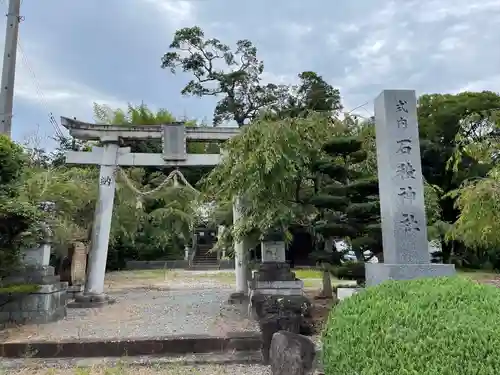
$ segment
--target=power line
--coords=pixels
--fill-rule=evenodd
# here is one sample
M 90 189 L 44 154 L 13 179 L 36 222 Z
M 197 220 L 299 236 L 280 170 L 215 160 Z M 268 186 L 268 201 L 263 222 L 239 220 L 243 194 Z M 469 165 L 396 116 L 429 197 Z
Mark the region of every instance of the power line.
M 44 107 L 47 108 L 47 101 L 45 97 L 38 81 L 35 73 L 23 49 L 20 41 L 20 37 L 16 34 L 15 47 L 15 51 L 19 52 L 22 61 L 32 76 L 32 80 L 39 100 Z M 53 127 L 55 132 L 58 137 L 65 137 L 59 125 L 52 112 L 48 111 L 48 116 L 49 122 Z M 0 116 L 4 116 L 4 123 L 6 116 L 10 116 L 9 118 L 10 122 L 12 118 L 12 113 L 8 114 L 4 113 Z M 19 23 L 24 20 L 24 16 L 17 15 L 17 20 Z M 5 0 L 0 0 L 0 4 L 5 5 Z M 11 8 L 12 3 L 9 3 L 9 13 Z M 9 87 L 12 91 L 12 98 L 13 96 L 13 87 Z M 7 13 L 7 20 L 9 16 L 13 16 Z M 23 0 L 20 0 L 20 6 L 23 2 Z M 5 62 L 4 64 L 4 70 L 6 69 Z M 15 66 L 11 68 L 15 70 Z M 10 128 L 5 130 L 9 130 L 10 134 Z M 12 55 L 16 54 L 14 52 Z M 6 112 L 5 110 L 2 112 Z
M 28 60 L 21 43 L 20 39 L 19 37 L 18 44 L 18 49 L 20 53 L 21 59 L 24 64 L 30 73 L 31 75 L 36 94 L 37 94 L 38 98 L 43 106 L 47 109 L 48 103 L 44 94 L 42 90 L 34 70 L 33 70 L 32 66 Z M 48 111 L 48 116 L 49 122 L 52 126 L 54 128 L 55 132 L 58 137 L 64 137 L 64 135 L 59 124 L 51 111 Z

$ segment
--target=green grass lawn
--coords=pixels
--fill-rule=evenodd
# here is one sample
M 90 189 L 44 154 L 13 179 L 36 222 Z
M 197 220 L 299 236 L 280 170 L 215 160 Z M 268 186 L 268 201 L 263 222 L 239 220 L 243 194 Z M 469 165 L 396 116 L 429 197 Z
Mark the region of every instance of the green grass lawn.
M 297 269 L 293 270 L 295 273 L 297 278 L 304 280 L 305 279 L 321 279 L 322 277 L 322 271 L 314 269 Z
M 160 269 L 156 270 L 141 270 L 114 272 L 107 275 L 111 280 L 115 278 L 134 280 L 161 281 L 170 279 L 183 278 L 200 279 L 198 280 L 209 279 L 224 283 L 231 284 L 235 282 L 235 276 L 234 272 L 223 272 L 212 273 L 208 272 L 192 273 L 180 270 Z M 304 281 L 305 288 L 321 287 L 322 271 L 318 269 L 294 269 L 296 277 Z M 461 269 L 457 271 L 460 276 L 471 278 L 478 281 L 497 278 L 500 274 L 493 271 Z M 332 284 L 336 285 L 340 283 L 350 283 L 347 281 L 337 280 L 332 275 Z
M 468 277 L 478 281 L 484 280 L 493 279 L 499 276 L 500 276 L 500 273 L 496 272 L 497 271 L 478 270 L 462 269 L 458 269 L 457 271 L 458 275 L 465 277 Z

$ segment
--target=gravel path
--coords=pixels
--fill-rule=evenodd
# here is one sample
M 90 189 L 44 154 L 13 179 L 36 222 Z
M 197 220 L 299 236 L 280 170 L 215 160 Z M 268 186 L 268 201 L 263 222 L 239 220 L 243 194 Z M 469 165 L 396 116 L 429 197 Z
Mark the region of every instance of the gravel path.
M 68 317 L 61 321 L 44 325 L 34 326 L 24 326 L 9 330 L 6 342 L 16 342 L 92 338 L 100 339 L 107 338 L 135 338 L 187 334 L 205 334 L 217 336 L 222 336 L 231 331 L 259 331 L 256 323 L 248 318 L 246 311 L 240 306 L 231 306 L 226 303 L 228 297 L 233 290 L 219 287 L 214 290 L 214 281 L 198 285 L 206 288 L 193 288 L 193 284 L 182 285 L 187 282 L 179 280 L 174 290 L 164 289 L 157 287 L 132 289 L 125 291 L 111 291 L 110 295 L 118 300 L 115 304 L 99 309 L 68 309 Z

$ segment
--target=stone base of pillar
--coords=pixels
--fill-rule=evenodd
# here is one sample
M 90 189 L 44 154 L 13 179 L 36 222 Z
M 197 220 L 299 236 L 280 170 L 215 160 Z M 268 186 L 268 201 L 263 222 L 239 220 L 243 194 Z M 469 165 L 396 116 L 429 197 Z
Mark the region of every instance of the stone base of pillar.
M 75 298 L 73 302 L 68 303 L 67 308 L 97 308 L 106 306 L 111 304 L 115 304 L 116 300 L 110 297 L 105 294 L 97 294 L 84 293 L 75 295 Z
M 432 263 L 424 264 L 398 264 L 376 263 L 366 263 L 365 267 L 366 277 L 366 285 L 367 287 L 376 285 L 388 280 L 407 280 L 430 277 L 451 276 L 455 275 L 455 266 L 450 264 L 436 264 Z
M 229 304 L 241 304 L 248 303 L 249 299 L 249 297 L 242 292 L 235 292 L 230 295 L 228 301 Z
M 84 285 L 72 285 L 67 288 L 68 299 L 72 299 L 76 298 L 76 296 L 82 295 L 84 291 Z

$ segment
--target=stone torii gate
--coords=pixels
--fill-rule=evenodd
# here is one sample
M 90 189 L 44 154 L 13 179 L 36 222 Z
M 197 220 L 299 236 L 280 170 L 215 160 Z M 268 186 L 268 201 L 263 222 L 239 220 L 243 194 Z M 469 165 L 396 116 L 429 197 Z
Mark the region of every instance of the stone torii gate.
M 61 117 L 61 123 L 74 138 L 101 142 L 103 147 L 93 147 L 91 152 L 70 151 L 66 152 L 66 164 L 91 164 L 100 166 L 99 185 L 99 194 L 96 206 L 89 257 L 87 278 L 83 294 L 77 295 L 71 307 L 93 307 L 105 305 L 114 301 L 104 294 L 104 282 L 115 191 L 117 166 L 169 166 L 178 167 L 201 166 L 213 166 L 218 164 L 222 157 L 220 154 L 188 154 L 186 148 L 187 142 L 202 142 L 213 141 L 224 142 L 239 133 L 239 128 L 187 127 L 182 122 L 162 125 L 152 125 L 130 126 L 92 124 Z M 248 295 L 246 255 L 243 242 L 235 242 L 236 295 Z M 130 147 L 119 147 L 122 140 L 146 140 L 160 138 L 163 142 L 163 154 L 143 153 L 131 153 Z M 235 221 L 241 216 L 239 199 L 235 199 L 233 210 Z

